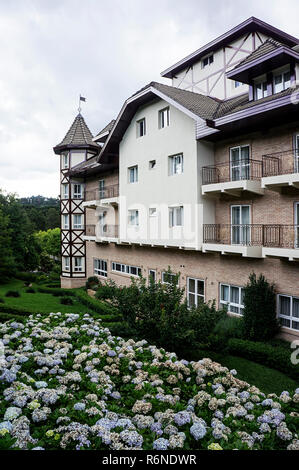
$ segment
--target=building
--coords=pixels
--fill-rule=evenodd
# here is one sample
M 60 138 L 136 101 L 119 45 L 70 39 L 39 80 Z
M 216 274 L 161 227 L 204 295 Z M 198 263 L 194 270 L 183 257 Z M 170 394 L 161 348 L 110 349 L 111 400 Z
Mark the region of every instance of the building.
M 112 279 L 120 285 L 129 284 L 132 276 L 142 275 L 166 282 L 164 271 L 170 266 L 173 272 L 180 272 L 180 285 L 185 288 L 189 305 L 214 299 L 220 305 L 227 305 L 231 314 L 242 315 L 243 287 L 252 271 L 263 274 L 277 286 L 277 310 L 285 335 L 291 338 L 299 334 L 299 40 L 258 19 L 252 17 L 162 72 L 162 76 L 173 80 L 170 85 L 152 82 L 126 100 L 117 117 L 94 137 L 79 113 L 62 142 L 53 149 L 61 161 L 62 270 L 61 284 L 64 288 L 82 286 L 89 276 L 96 275 L 101 279 Z

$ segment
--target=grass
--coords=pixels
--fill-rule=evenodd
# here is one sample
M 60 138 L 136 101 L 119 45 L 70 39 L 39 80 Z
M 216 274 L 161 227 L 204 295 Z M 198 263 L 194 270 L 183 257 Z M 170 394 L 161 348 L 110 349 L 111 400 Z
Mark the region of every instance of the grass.
M 237 378 L 238 378 L 256 386 L 263 392 L 267 394 L 272 393 L 280 394 L 283 390 L 293 391 L 298 387 L 298 383 L 281 372 L 275 370 L 240 357 L 225 355 L 208 351 L 198 351 L 196 356 L 192 359 L 197 360 L 204 357 L 209 357 L 214 360 L 231 369 L 236 369 L 238 373 Z
M 64 305 L 60 303 L 61 297 L 56 297 L 51 294 L 37 292 L 33 293 L 28 293 L 25 291 L 29 288 L 24 285 L 24 281 L 18 280 L 13 280 L 8 284 L 0 285 L 0 295 L 4 300 L 4 304 L 0 304 L 12 307 L 19 307 L 33 311 L 44 313 L 59 312 L 66 313 L 70 312 L 75 313 L 81 313 L 90 312 L 90 309 L 81 303 L 76 298 L 72 297 L 74 304 L 72 305 Z M 17 298 L 11 297 L 5 297 L 5 295 L 8 290 L 17 290 L 20 292 L 21 296 Z M 33 285 L 34 288 L 37 287 Z
M 192 359 L 197 360 L 203 357 L 209 357 L 214 360 L 231 369 L 236 369 L 238 372 L 238 378 L 256 386 L 265 393 L 275 393 L 279 394 L 284 390 L 293 391 L 298 385 L 296 382 L 282 373 L 251 361 L 239 357 L 228 355 L 224 355 L 208 351 L 197 351 Z M 27 293 L 28 286 L 24 286 L 24 281 L 18 280 L 13 280 L 8 284 L 0 285 L 0 295 L 4 300 L 5 303 L 0 305 L 6 305 L 12 307 L 18 307 L 42 313 L 60 312 L 65 313 L 94 313 L 91 309 L 84 305 L 76 298 L 72 297 L 74 305 L 64 305 L 60 303 L 61 297 L 56 297 L 51 294 L 38 292 L 32 293 Z M 11 297 L 5 297 L 7 290 L 16 290 L 20 292 L 21 296 L 17 298 Z M 109 323 L 103 321 L 103 326 L 116 330 L 119 323 Z M 281 346 L 281 340 L 274 340 L 274 344 L 278 341 Z M 289 347 L 287 342 L 283 342 L 285 347 Z M 18 319 L 14 314 L 9 316 Z M 32 285 L 36 289 L 38 286 Z

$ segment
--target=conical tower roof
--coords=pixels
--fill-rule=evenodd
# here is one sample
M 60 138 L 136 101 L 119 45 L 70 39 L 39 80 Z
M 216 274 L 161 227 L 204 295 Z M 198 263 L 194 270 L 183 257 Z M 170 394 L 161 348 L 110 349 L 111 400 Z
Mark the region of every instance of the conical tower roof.
M 93 141 L 93 136 L 86 123 L 82 115 L 79 113 L 76 117 L 67 133 L 64 138 L 59 144 L 54 147 L 54 152 L 59 154 L 62 151 L 66 149 L 85 148 L 100 150 L 100 146 Z

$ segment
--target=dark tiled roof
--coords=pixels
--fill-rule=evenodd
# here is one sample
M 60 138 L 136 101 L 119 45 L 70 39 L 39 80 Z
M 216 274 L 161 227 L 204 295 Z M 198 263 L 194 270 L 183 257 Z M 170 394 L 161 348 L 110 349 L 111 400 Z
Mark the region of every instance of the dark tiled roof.
M 240 62 L 237 66 L 233 68 L 233 70 L 237 70 L 240 66 L 244 66 L 261 57 L 283 46 L 288 47 L 283 44 L 270 38 L 269 38 L 255 50 Z
M 79 113 L 76 117 L 70 128 L 64 138 L 56 147 L 72 146 L 75 147 L 76 145 L 81 146 L 85 146 L 83 145 L 97 147 L 99 146 L 93 141 L 93 137 L 91 132 L 88 127 L 82 115 Z
M 235 108 L 243 104 L 249 103 L 248 102 L 248 93 L 246 93 L 236 97 L 228 99 L 219 103 L 218 107 L 213 117 L 214 119 L 220 117 L 221 117 L 234 111 Z
M 100 135 L 101 134 L 105 134 L 103 133 L 109 132 L 111 131 L 114 125 L 115 121 L 115 119 L 112 119 L 105 127 L 96 134 L 96 136 Z

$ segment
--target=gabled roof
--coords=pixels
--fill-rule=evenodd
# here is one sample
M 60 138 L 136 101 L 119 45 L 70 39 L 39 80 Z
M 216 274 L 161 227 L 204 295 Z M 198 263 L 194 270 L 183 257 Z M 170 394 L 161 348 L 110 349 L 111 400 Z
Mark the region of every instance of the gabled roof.
M 109 135 L 109 134 L 112 129 L 115 122 L 115 119 L 112 119 L 102 130 L 97 133 L 93 140 L 96 141 L 101 141 L 105 140 L 105 137 Z
M 65 149 L 76 148 L 90 148 L 100 150 L 99 146 L 93 141 L 93 137 L 91 132 L 88 127 L 82 115 L 79 113 L 74 120 L 71 126 L 65 136 L 63 140 L 57 145 L 54 148 L 55 153 L 58 153 Z
M 235 67 L 226 74 L 228 78 L 240 81 L 244 83 L 249 83 L 254 78 L 277 68 L 292 63 L 290 62 L 299 61 L 299 53 L 286 45 L 270 38 L 261 45 L 244 59 Z
M 161 76 L 171 78 L 177 73 L 186 68 L 191 66 L 194 63 L 200 60 L 200 58 L 211 52 L 228 44 L 242 35 L 252 32 L 261 32 L 271 37 L 276 40 L 281 41 L 288 46 L 292 47 L 299 44 L 299 39 L 292 36 L 255 17 L 251 17 L 246 20 L 202 47 L 168 68 L 161 73 Z
M 99 173 L 103 173 L 109 171 L 111 171 L 116 167 L 115 162 L 112 164 L 101 164 L 97 162 L 97 160 L 96 156 L 94 156 L 83 162 L 75 166 L 68 172 L 69 176 L 73 176 L 79 178 L 83 178 L 87 176 L 91 176 Z
M 138 108 L 142 105 L 151 101 L 157 97 L 166 101 L 170 104 L 176 107 L 195 120 L 201 120 L 212 119 L 221 100 L 200 94 L 155 82 L 151 82 L 126 100 L 118 116 L 108 137 L 103 146 L 98 159 L 102 161 L 104 156 L 109 159 L 109 154 L 116 155 L 118 151 L 118 145 Z

